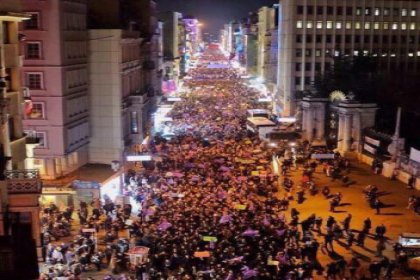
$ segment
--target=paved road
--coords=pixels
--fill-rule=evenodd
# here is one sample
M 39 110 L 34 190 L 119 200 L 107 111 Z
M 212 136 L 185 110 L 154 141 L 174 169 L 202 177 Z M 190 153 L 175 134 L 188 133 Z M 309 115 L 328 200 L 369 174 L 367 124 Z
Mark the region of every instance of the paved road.
M 306 196 L 307 200 L 302 204 L 298 204 L 294 200 L 288 209 L 295 208 L 300 212 L 301 220 L 305 219 L 313 213 L 323 217 L 324 225 L 328 216 L 333 216 L 338 221 L 342 221 L 349 212 L 353 217 L 351 225 L 352 229 L 360 230 L 363 226 L 363 222 L 368 216 L 372 221 L 372 229 L 374 230 L 376 226 L 382 223 L 387 227 L 386 237 L 388 237 L 387 248 L 383 254 L 391 259 L 395 258 L 392 248 L 393 243 L 397 240 L 400 233 L 405 232 L 416 232 L 420 233 L 420 216 L 416 215 L 410 210 L 406 209 L 409 196 L 414 194 L 419 195 L 419 191 L 406 189 L 406 185 L 398 181 L 392 181 L 382 176 L 376 175 L 372 173 L 369 166 L 352 160 L 352 167 L 349 178 L 357 182 L 349 187 L 343 187 L 340 181 L 333 182 L 323 174 L 321 166 L 318 166 L 317 170 L 314 174 L 316 184 L 320 189 L 325 186 L 329 186 L 332 193 L 342 192 L 343 196 L 342 202 L 345 206 L 336 207 L 336 213 L 329 212 L 329 201 L 321 194 L 314 196 Z M 343 247 L 335 243 L 335 248 L 338 254 L 343 255 L 347 261 L 355 254 L 366 260 L 365 265 L 370 260 L 374 260 L 377 241 L 372 238 L 367 238 L 365 248 L 354 246 L 351 250 L 347 250 Z M 379 199 L 387 206 L 381 210 L 381 215 L 375 215 L 376 211 L 370 208 L 364 197 L 363 192 L 364 187 L 370 184 L 377 185 L 383 194 Z M 292 172 L 295 183 L 299 182 L 302 173 L 302 169 Z M 322 264 L 328 263 L 332 258 L 321 253 L 319 256 Z M 412 279 L 409 277 L 404 277 L 398 279 Z M 283 196 L 283 190 L 279 195 Z

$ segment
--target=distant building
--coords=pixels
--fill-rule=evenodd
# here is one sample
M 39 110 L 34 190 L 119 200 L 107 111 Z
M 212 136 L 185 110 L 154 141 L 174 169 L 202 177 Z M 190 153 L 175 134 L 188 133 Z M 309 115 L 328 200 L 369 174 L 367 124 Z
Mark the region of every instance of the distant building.
M 95 163 L 110 164 L 114 161 L 123 162 L 126 154 L 134 150 L 136 145 L 140 145 L 147 134 L 146 122 L 152 101 L 152 97 L 145 91 L 142 82 L 142 56 L 141 51 L 143 39 L 140 32 L 141 27 L 139 13 L 135 12 L 136 5 L 135 1 L 118 2 L 110 0 L 106 3 L 102 0 L 91 0 L 89 4 L 89 75 L 91 84 L 90 91 L 91 124 L 92 130 L 89 146 L 89 163 Z M 110 9 L 103 9 L 104 4 Z
M 388 0 L 344 1 L 280 0 L 279 7 L 279 25 L 280 33 L 278 44 L 279 48 L 278 63 L 277 92 L 278 106 L 283 109 L 282 115 L 286 116 L 295 115 L 297 95 L 308 87 L 314 80 L 317 73 L 324 73 L 332 64 L 335 56 L 365 56 L 369 55 L 381 58 L 381 65 L 384 70 L 416 71 L 420 70 L 420 51 L 418 47 L 420 40 L 420 1 L 392 1 Z

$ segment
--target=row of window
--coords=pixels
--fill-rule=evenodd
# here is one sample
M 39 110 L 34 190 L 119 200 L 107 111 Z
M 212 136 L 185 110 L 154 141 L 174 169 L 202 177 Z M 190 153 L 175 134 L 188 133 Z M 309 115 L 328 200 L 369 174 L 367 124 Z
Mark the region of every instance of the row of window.
M 70 13 L 64 13 L 64 26 L 65 30 L 70 31 L 82 31 L 86 30 L 86 15 L 82 14 Z
M 79 145 L 80 143 L 89 138 L 89 122 L 85 122 L 81 124 L 72 128 L 69 128 L 67 131 L 68 146 L 70 147 Z
M 407 69 L 409 70 L 420 69 L 420 62 L 416 63 L 412 62 L 407 62 L 409 63 L 392 63 L 387 66 L 392 70 L 402 70 Z M 301 86 L 303 81 L 303 85 L 310 85 L 314 79 L 314 77 L 312 76 L 301 76 L 299 74 L 302 72 L 298 72 L 297 75 L 299 75 L 295 77 L 295 84 L 298 88 L 299 87 Z M 330 68 L 332 64 L 330 63 L 325 63 L 325 69 L 329 69 Z M 318 65 L 319 68 L 322 65 Z
M 83 86 L 88 84 L 88 72 L 86 68 L 81 68 L 79 69 L 71 70 L 66 72 L 66 85 L 67 89 L 71 89 L 77 87 Z
M 354 12 L 355 16 L 382 16 L 400 16 L 405 17 L 410 16 L 414 17 L 417 16 L 417 9 L 413 8 L 409 9 L 405 8 L 391 8 L 387 7 L 383 8 L 375 7 L 356 7 L 354 10 L 353 7 L 344 7 L 340 6 L 336 7 L 332 6 L 313 6 L 309 5 L 307 6 L 297 5 L 297 14 L 301 15 L 305 14 L 310 15 L 314 15 L 316 11 L 316 15 L 334 15 L 334 14 L 339 16 L 343 15 L 352 16 Z
M 315 27 L 317 29 L 346 29 L 348 30 L 353 28 L 357 30 L 363 29 L 368 30 L 372 29 L 377 30 L 416 30 L 417 24 L 413 22 L 409 23 L 403 22 L 404 23 L 392 22 L 393 23 L 387 22 L 353 22 L 331 21 L 307 21 L 298 20 L 296 23 L 296 28 L 299 29 L 308 28 L 306 29 L 311 29 Z M 420 28 L 420 24 L 418 27 Z
M 339 50 L 335 50 L 325 49 L 325 56 L 328 57 L 333 56 L 337 57 L 343 55 L 348 56 L 352 55 L 357 56 L 361 55 L 366 56 L 370 55 L 376 57 L 380 56 L 383 57 L 393 57 L 402 56 L 413 57 L 420 57 L 420 52 L 413 49 L 406 50 L 400 49 L 402 50 L 394 49 L 373 49 L 372 51 L 366 50 L 361 50 L 363 51 L 349 49 Z M 304 51 L 301 49 L 296 49 L 296 54 L 295 52 L 296 57 L 302 57 L 303 55 L 306 57 L 312 57 L 313 53 L 317 57 L 321 57 L 324 53 L 322 49 L 315 49 L 314 51 L 311 49 L 305 49 Z
M 67 114 L 69 118 L 88 112 L 89 101 L 87 96 L 85 95 L 73 99 L 67 100 L 66 104 L 67 110 Z
M 319 34 L 315 35 L 310 34 L 306 35 L 297 34 L 296 37 L 296 43 L 303 43 L 304 41 L 307 43 L 324 43 L 324 42 L 328 44 L 333 43 L 333 39 L 336 44 L 340 44 L 343 42 L 347 44 L 354 43 L 363 43 L 367 44 L 372 43 L 381 43 L 386 44 L 390 43 L 395 44 L 399 43 L 402 44 L 420 44 L 420 38 L 413 35 L 409 36 L 403 36 L 391 35 L 393 36 L 385 35 L 372 35 L 333 35 L 329 34 L 323 35 Z
M 68 41 L 66 42 L 65 43 L 65 54 L 68 59 L 86 58 L 88 55 L 88 50 L 87 43 L 83 41 L 74 41 L 70 42 Z

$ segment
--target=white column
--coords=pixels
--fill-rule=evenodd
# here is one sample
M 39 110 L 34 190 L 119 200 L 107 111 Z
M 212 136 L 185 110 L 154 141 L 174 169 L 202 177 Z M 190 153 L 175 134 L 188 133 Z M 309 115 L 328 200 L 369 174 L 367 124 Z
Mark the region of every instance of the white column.
M 316 125 L 317 129 L 316 137 L 318 140 L 322 140 L 324 138 L 325 134 L 325 110 L 322 105 L 317 110 L 316 115 L 317 113 L 317 121 Z
M 308 116 L 306 132 L 306 137 L 308 141 L 312 141 L 313 135 L 312 133 L 314 125 L 314 119 L 313 117 L 314 113 L 312 107 L 308 112 Z
M 345 115 L 344 120 L 345 118 L 344 126 L 343 145 L 343 151 L 349 151 L 351 147 L 352 129 L 352 115 Z
M 306 131 L 307 125 L 307 121 L 308 109 L 306 108 L 302 108 L 302 131 Z
M 344 114 L 343 116 L 340 112 L 339 114 L 338 132 L 337 141 L 337 149 L 341 151 L 343 146 L 344 128 Z

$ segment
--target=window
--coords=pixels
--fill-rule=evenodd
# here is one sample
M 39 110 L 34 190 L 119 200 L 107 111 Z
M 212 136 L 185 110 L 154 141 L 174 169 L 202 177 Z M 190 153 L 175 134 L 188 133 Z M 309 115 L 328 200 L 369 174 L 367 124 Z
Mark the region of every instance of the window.
M 346 15 L 351 16 L 349 15 L 353 15 L 353 8 L 351 7 L 346 7 Z
M 374 15 L 376 16 L 380 16 L 380 8 L 375 8 L 374 11 Z
M 295 77 L 295 85 L 300 86 L 301 84 L 301 77 Z
M 408 43 L 410 44 L 414 44 L 416 41 L 416 36 L 409 36 L 408 39 Z
M 393 11 L 393 15 L 397 17 L 398 15 L 399 17 L 399 9 L 398 8 L 394 8 Z
M 336 57 L 340 56 L 340 51 L 336 50 L 334 52 L 334 56 Z
M 392 35 L 391 40 L 391 41 L 393 44 L 397 43 L 398 39 L 396 35 Z
M 38 144 L 36 148 L 47 148 L 47 132 L 45 132 L 35 131 L 34 135 L 38 140 Z
M 342 27 L 342 22 L 338 21 L 337 23 L 336 21 L 336 29 L 341 29 Z
M 417 16 L 416 15 L 416 9 L 414 8 L 412 9 L 411 10 L 410 15 L 413 17 Z
M 355 25 L 355 29 L 361 29 L 361 23 L 360 22 L 356 22 Z
M 296 43 L 302 43 L 302 35 L 296 35 Z
M 139 133 L 138 122 L 138 115 L 136 111 L 132 111 L 134 112 L 131 112 L 130 121 L 131 134 L 137 134 Z
M 323 6 L 317 6 L 317 14 L 319 15 L 323 15 L 323 10 L 324 10 Z
M 313 36 L 309 34 L 307 35 L 306 36 L 306 43 L 312 43 L 313 39 L 312 41 Z
M 26 58 L 29 59 L 40 59 L 41 57 L 41 46 L 40 42 L 30 42 L 26 43 Z
M 303 23 L 300 19 L 298 22 L 297 20 L 296 26 L 298 29 L 302 29 L 303 27 Z
M 316 49 L 315 52 L 315 56 L 317 57 L 321 57 L 322 52 L 321 49 Z
M 351 35 L 345 35 L 345 42 L 346 44 L 351 43 Z
M 365 30 L 369 30 L 370 28 L 370 22 L 365 22 L 364 27 Z
M 310 49 L 306 49 L 305 52 L 305 56 L 307 57 L 311 57 L 312 55 L 312 50 Z
M 32 108 L 29 114 L 28 113 L 28 118 L 31 119 L 44 119 L 45 117 L 44 103 L 40 102 L 32 102 Z
M 302 57 L 302 50 L 301 49 L 297 49 L 296 52 L 296 57 Z
M 374 35 L 373 38 L 373 43 L 379 43 L 379 36 L 378 35 Z
M 306 76 L 305 79 L 305 85 L 310 85 L 311 83 L 311 77 L 310 76 Z
M 335 37 L 335 41 L 338 45 L 339 44 L 342 42 L 342 36 L 340 35 L 336 35 Z
M 334 13 L 334 8 L 331 6 L 327 6 L 327 15 L 333 15 Z
M 295 66 L 295 71 L 299 72 L 300 70 L 301 72 L 301 63 L 296 63 Z
M 313 22 L 311 21 L 307 21 L 306 26 L 306 28 L 311 29 L 309 28 L 313 28 Z
M 388 43 L 389 41 L 389 37 L 387 35 L 383 35 L 385 36 L 382 36 L 382 42 L 384 43 Z
M 30 30 L 34 30 L 39 29 L 40 25 L 39 20 L 39 13 L 28 13 L 31 14 L 31 18 L 28 20 L 23 21 L 24 23 L 24 29 Z
M 371 14 L 371 8 L 365 8 L 365 14 L 366 16 L 370 16 Z
M 311 71 L 311 63 L 305 63 L 305 71 Z
M 326 43 L 332 43 L 332 35 L 326 35 Z
M 316 26 L 317 29 L 322 29 L 323 25 L 323 22 L 321 21 L 317 21 Z
M 390 8 L 384 8 L 383 11 L 383 15 L 385 16 L 389 16 L 390 14 Z
M 333 22 L 331 21 L 327 21 L 326 28 L 328 29 L 332 29 L 333 25 Z
M 392 30 L 397 30 L 398 28 L 398 23 L 393 23 L 392 26 Z
M 407 23 L 401 23 L 401 29 L 403 30 L 407 30 Z
M 383 28 L 384 30 L 388 30 L 389 28 L 389 23 L 388 22 L 384 22 L 383 24 Z
M 364 38 L 364 42 L 365 44 L 369 44 L 370 42 L 370 36 L 369 35 L 365 35 Z
M 297 13 L 298 15 L 302 15 L 304 12 L 304 7 L 300 5 L 298 6 L 297 7 Z
M 400 39 L 400 43 L 405 44 L 406 44 L 407 40 L 407 37 L 405 36 L 401 36 Z
M 322 43 L 322 35 L 318 34 L 316 36 L 316 43 Z
M 355 43 L 360 43 L 360 38 L 361 40 L 360 35 L 355 35 L 354 40 Z
M 343 7 L 339 6 L 341 7 L 337 7 L 336 13 L 338 14 L 336 15 L 341 15 L 339 16 L 343 15 Z
M 401 16 L 406 17 L 404 16 L 408 16 L 408 10 L 404 8 L 402 9 L 401 10 Z
M 348 30 L 352 28 L 352 23 L 350 22 L 346 22 L 346 29 Z
M 313 15 L 314 11 L 314 10 L 313 6 L 307 6 L 307 14 L 309 15 Z
M 410 30 L 415 30 L 416 28 L 416 23 L 410 23 Z
M 31 89 L 43 89 L 43 77 L 42 73 L 26 73 L 26 81 L 27 87 L 29 87 Z
M 356 14 L 357 16 L 361 16 L 362 14 L 362 8 L 361 7 L 357 7 L 356 10 Z
M 359 51 L 358 50 L 354 50 L 353 54 L 354 56 L 358 56 L 359 55 Z
M 316 64 L 315 62 L 315 71 L 321 71 L 321 63 L 317 62 Z
M 374 29 L 376 30 L 380 29 L 380 23 L 379 22 L 375 22 L 374 25 Z

